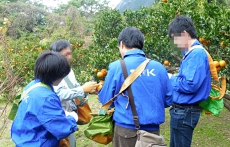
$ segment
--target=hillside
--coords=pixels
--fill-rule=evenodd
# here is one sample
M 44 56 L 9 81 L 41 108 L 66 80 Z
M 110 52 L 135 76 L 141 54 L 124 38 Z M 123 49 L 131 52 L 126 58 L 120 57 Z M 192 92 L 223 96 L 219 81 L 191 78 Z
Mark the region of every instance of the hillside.
M 141 6 L 145 6 L 148 7 L 152 6 L 152 4 L 157 0 L 121 0 L 121 1 L 117 6 L 116 8 L 122 13 L 124 11 L 128 9 L 133 10 L 133 11 L 138 10 Z

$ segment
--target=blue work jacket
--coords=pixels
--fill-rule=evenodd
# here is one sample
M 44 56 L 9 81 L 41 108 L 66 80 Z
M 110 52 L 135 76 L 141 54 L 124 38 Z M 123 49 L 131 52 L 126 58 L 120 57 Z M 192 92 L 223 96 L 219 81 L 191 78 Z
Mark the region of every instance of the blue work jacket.
M 142 74 L 133 82 L 131 86 L 135 104 L 139 119 L 140 126 L 142 130 L 159 130 L 159 125 L 165 121 L 165 112 L 164 108 L 170 106 L 171 104 L 172 87 L 168 77 L 167 72 L 163 65 L 158 62 L 151 60 L 146 67 Z M 104 84 L 102 88 L 99 92 L 99 99 L 102 104 L 104 104 L 111 99 L 114 95 L 118 94 L 121 87 L 124 81 L 124 78 L 121 66 L 119 60 L 114 62 L 109 65 L 109 69 Z M 119 95 L 114 102 L 115 110 L 113 117 L 114 121 L 119 126 L 130 129 L 135 129 L 131 108 L 127 98 L 123 95 Z M 135 70 L 142 62 L 146 60 L 145 54 L 141 49 L 127 51 L 124 56 L 124 60 L 126 64 L 128 74 Z M 128 95 L 127 91 L 125 91 L 125 95 Z
M 44 87 L 40 86 L 33 89 L 25 96 L 21 102 L 15 119 L 13 122 L 11 129 L 11 137 L 17 147 L 59 147 L 60 139 L 68 137 L 71 133 L 75 132 L 77 128 L 75 119 L 71 116 L 66 116 L 61 106 L 61 103 L 59 98 L 55 93 L 52 86 L 50 85 L 51 89 Z M 25 90 L 31 86 L 39 82 L 39 80 L 34 80 L 28 84 L 25 88 Z
M 170 79 L 173 87 L 173 103 L 180 104 L 195 104 L 207 99 L 210 93 L 211 87 L 211 80 L 209 63 L 207 54 L 206 53 L 202 48 L 196 48 L 186 53 L 181 63 L 178 75 L 174 76 Z M 198 45 L 202 45 L 197 41 L 195 41 L 192 46 Z

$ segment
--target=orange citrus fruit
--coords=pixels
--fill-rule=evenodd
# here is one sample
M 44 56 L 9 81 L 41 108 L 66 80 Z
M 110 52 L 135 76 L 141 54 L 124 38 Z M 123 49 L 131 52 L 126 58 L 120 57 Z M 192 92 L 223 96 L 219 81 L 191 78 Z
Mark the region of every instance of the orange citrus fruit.
M 219 67 L 220 65 L 218 61 L 213 61 L 213 62 L 215 66 L 215 67 Z
M 104 84 L 104 81 L 100 81 L 99 84 L 102 85 Z
M 202 44 L 205 46 L 209 46 L 210 45 L 210 41 L 206 41 L 206 39 Z
M 106 69 L 102 69 L 101 71 L 105 77 L 107 74 L 107 70 Z
M 98 72 L 97 75 L 98 78 L 101 78 L 105 75 L 101 72 Z
M 166 66 L 170 65 L 169 61 L 167 60 L 165 60 L 163 64 Z
M 166 3 L 168 1 L 166 0 L 161 0 Z
M 203 38 L 199 38 L 199 42 L 204 43 L 205 41 L 205 39 Z
M 221 67 L 218 67 L 216 68 L 218 72 L 219 71 L 221 70 Z
M 97 92 L 98 91 L 102 88 L 102 85 L 98 85 L 96 88 Z
M 225 60 L 221 60 L 220 62 L 219 60 L 219 64 L 221 67 L 225 67 L 226 65 L 226 61 Z
M 98 71 L 97 67 L 96 69 L 95 67 L 94 72 L 97 73 Z
M 222 48 L 226 48 L 225 42 L 223 40 L 220 44 L 220 45 Z
M 209 46 L 211 42 L 210 41 L 206 41 L 207 46 Z

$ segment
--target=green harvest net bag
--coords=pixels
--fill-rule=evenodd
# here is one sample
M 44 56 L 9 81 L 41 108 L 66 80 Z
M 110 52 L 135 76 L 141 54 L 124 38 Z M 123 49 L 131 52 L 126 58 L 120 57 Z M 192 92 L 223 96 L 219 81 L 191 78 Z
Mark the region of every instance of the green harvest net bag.
M 85 136 L 90 139 L 94 141 L 105 145 L 111 142 L 113 138 L 113 127 L 112 115 L 104 114 L 106 115 L 102 115 L 94 116 L 93 117 L 90 122 L 87 128 L 84 132 Z
M 222 77 L 221 80 L 221 87 L 217 85 L 214 85 L 213 83 L 211 91 L 209 95 L 208 99 L 207 99 L 199 104 L 199 105 L 202 109 L 202 114 L 212 115 L 217 116 L 219 116 L 224 106 L 223 96 L 224 96 L 226 89 L 226 78 Z
M 212 115 L 216 116 L 220 116 L 219 115 L 222 110 L 224 106 L 223 100 L 222 98 L 218 99 L 214 99 L 210 98 L 213 96 L 214 97 L 220 96 L 220 94 L 219 90 L 218 90 L 214 88 L 212 88 L 210 94 L 211 97 L 207 97 L 209 98 L 207 99 L 199 104 L 199 105 L 202 109 L 202 114 Z

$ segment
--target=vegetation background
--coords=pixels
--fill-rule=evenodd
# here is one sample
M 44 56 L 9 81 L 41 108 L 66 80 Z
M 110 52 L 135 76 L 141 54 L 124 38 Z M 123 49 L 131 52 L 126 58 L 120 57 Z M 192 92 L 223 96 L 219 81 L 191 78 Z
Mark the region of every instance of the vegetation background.
M 120 31 L 126 26 L 134 26 L 140 29 L 145 36 L 145 45 L 143 50 L 146 52 L 147 56 L 162 63 L 167 59 L 170 63 L 172 68 L 179 66 L 181 55 L 168 39 L 167 32 L 167 28 L 170 21 L 177 15 L 186 15 L 192 18 L 196 26 L 199 39 L 212 56 L 215 61 L 225 60 L 228 64 L 219 70 L 219 75 L 227 78 L 228 85 L 227 86 L 230 91 L 230 78 L 229 74 L 230 70 L 229 60 L 230 56 L 230 0 L 156 0 L 150 7 L 142 7 L 135 11 L 127 10 L 127 5 L 119 10 L 110 8 L 106 0 L 101 1 L 97 0 L 70 0 L 68 4 L 64 4 L 52 9 L 42 4 L 37 0 L 33 1 L 25 0 L 0 0 L 0 104 L 0 117 L 1 121 L 0 126 L 0 147 L 5 134 L 9 134 L 9 130 L 6 131 L 6 126 L 9 127 L 10 121 L 6 119 L 12 102 L 15 96 L 19 94 L 27 83 L 33 79 L 33 71 L 35 59 L 44 50 L 48 50 L 51 43 L 58 39 L 67 39 L 71 43 L 73 50 L 73 59 L 71 64 L 79 82 L 82 83 L 93 79 L 98 82 L 105 79 L 97 77 L 97 72 L 108 67 L 109 63 L 120 58 L 118 47 L 117 37 Z M 229 134 L 230 130 L 229 123 L 229 112 L 224 110 L 220 118 L 213 117 L 201 119 L 201 124 L 204 123 L 200 129 L 201 134 L 197 138 L 199 146 L 201 146 L 199 140 L 208 142 L 207 146 L 213 146 L 219 139 L 223 139 L 225 144 L 229 142 Z M 95 109 L 100 106 L 92 99 L 92 104 Z M 208 130 L 212 130 L 208 136 L 204 134 Z M 81 131 L 76 134 L 82 137 Z M 86 147 L 88 142 L 84 137 L 80 138 L 87 142 Z M 218 144 L 214 146 L 226 146 Z M 165 126 L 168 133 L 167 127 L 168 122 Z M 229 100 L 225 99 L 226 103 Z M 120 13 L 121 9 L 123 13 Z

